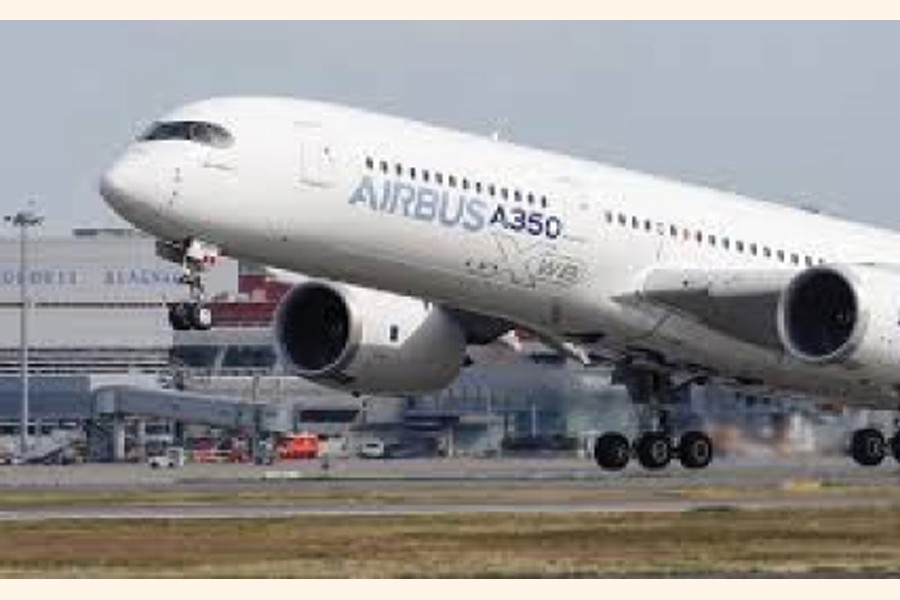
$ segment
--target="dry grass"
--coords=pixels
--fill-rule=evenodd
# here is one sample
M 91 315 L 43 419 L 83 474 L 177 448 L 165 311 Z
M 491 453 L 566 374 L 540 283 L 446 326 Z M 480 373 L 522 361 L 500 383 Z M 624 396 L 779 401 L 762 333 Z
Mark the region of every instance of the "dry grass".
M 0 526 L 0 576 L 241 577 L 357 577 L 584 576 L 638 574 L 755 573 L 828 571 L 880 573 L 900 571 L 900 508 L 879 508 L 826 510 L 700 511 L 678 514 L 515 514 L 482 515 L 310 517 L 263 520 L 108 522 L 66 521 L 5 523 Z

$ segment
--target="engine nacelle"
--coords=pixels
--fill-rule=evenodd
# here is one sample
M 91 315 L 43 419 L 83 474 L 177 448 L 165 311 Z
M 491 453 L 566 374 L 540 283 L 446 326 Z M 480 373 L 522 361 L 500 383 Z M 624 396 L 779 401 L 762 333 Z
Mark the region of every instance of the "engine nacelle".
M 446 386 L 457 376 L 465 360 L 466 344 L 465 334 L 456 320 L 441 308 L 416 299 L 358 287 L 319 281 L 309 281 L 295 286 L 281 301 L 275 317 L 275 335 L 282 358 L 301 376 L 325 385 L 353 392 L 370 393 L 384 392 L 403 393 L 432 391 Z
M 885 267 L 866 265 L 842 265 L 811 268 L 797 275 L 783 291 L 778 308 L 778 330 L 782 343 L 789 353 L 802 361 L 817 364 L 840 364 L 869 371 L 894 370 L 900 362 L 900 272 Z

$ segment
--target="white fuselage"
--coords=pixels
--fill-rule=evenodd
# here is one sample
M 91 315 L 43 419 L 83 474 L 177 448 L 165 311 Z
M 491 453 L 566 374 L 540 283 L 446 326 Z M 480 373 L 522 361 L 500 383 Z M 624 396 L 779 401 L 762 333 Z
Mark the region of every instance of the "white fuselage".
M 167 239 L 198 238 L 218 245 L 226 253 L 310 275 L 391 291 L 508 320 L 555 337 L 596 337 L 609 353 L 654 352 L 673 364 L 698 365 L 725 376 L 764 382 L 768 385 L 872 403 L 881 400 L 886 387 L 836 365 L 808 365 L 781 351 L 735 340 L 663 307 L 640 300 L 642 276 L 657 268 L 786 270 L 796 272 L 815 264 L 872 263 L 895 264 L 900 256 L 900 236 L 884 230 L 476 136 L 323 103 L 271 98 L 223 98 L 193 104 L 167 115 L 167 121 L 216 123 L 230 132 L 234 142 L 222 148 L 182 140 L 138 141 L 104 177 L 104 196 L 119 213 L 143 229 Z

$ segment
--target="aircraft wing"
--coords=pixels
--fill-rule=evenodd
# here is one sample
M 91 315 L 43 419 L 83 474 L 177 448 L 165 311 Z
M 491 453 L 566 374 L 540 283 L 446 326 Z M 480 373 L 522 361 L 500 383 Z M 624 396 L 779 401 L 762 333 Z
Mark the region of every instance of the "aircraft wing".
M 643 299 L 664 306 L 696 320 L 711 328 L 737 339 L 760 346 L 777 349 L 782 347 L 777 329 L 777 311 L 782 292 L 796 273 L 785 270 L 730 270 L 670 269 L 652 270 L 646 277 L 639 295 Z

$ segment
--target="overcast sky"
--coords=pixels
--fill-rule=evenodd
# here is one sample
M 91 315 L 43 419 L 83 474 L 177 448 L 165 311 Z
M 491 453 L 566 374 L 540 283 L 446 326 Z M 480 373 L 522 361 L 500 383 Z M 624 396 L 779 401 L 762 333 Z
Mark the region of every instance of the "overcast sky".
M 5 135 L 0 151 L 3 214 L 33 198 L 47 218 L 45 232 L 62 233 L 74 227 L 121 225 L 95 192 L 98 174 L 150 120 L 181 103 L 219 94 L 278 94 L 329 100 L 477 132 L 500 130 L 506 139 L 778 201 L 819 206 L 835 213 L 900 230 L 900 23 L 483 23 L 4 23 L 0 24 L 0 97 Z

